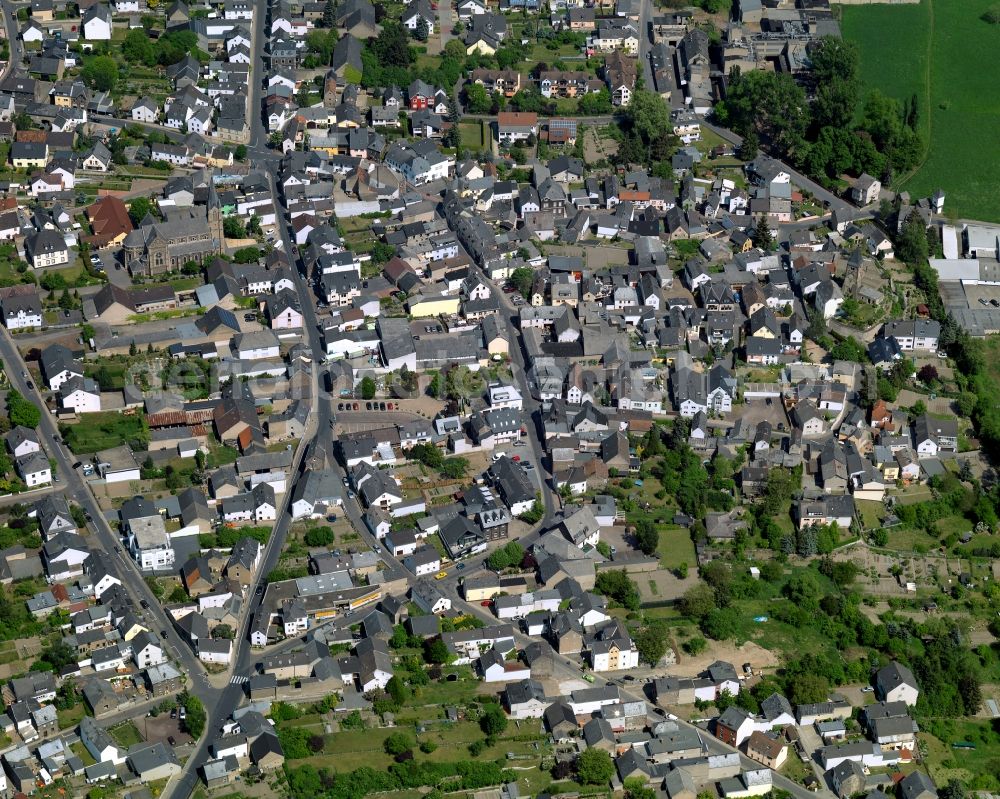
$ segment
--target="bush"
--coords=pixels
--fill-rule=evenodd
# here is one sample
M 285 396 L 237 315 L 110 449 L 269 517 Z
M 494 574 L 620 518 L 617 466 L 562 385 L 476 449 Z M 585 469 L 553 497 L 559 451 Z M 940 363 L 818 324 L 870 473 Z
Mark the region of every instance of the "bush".
M 507 726 L 507 718 L 499 704 L 491 703 L 486 706 L 480 718 L 480 726 L 483 732 L 489 737 L 494 738 L 503 733 Z
M 388 755 L 397 756 L 412 749 L 413 741 L 405 733 L 399 732 L 394 732 L 387 737 L 384 742 L 384 749 Z
M 304 541 L 307 546 L 312 547 L 319 547 L 328 546 L 334 543 L 335 536 L 332 530 L 327 527 L 315 527 L 308 530 L 304 536 Z
M 695 656 L 704 652 L 707 647 L 707 641 L 701 637 L 695 637 L 682 644 L 682 649 L 689 655 Z

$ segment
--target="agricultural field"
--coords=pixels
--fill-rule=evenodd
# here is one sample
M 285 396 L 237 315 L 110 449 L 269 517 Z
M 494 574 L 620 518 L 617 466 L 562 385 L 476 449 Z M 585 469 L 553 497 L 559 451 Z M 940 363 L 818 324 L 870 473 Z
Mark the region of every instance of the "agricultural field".
M 1000 99 L 995 90 L 994 58 L 997 27 L 980 18 L 996 0 L 967 0 L 958 4 L 944 0 L 921 0 L 920 4 L 845 6 L 842 13 L 843 37 L 858 43 L 861 53 L 861 73 L 868 88 L 878 89 L 904 103 L 915 94 L 918 100 L 920 127 L 930 143 L 925 161 L 912 176 L 905 176 L 895 188 L 908 190 L 914 196 L 927 196 L 940 187 L 946 194 L 945 211 L 950 216 L 1000 222 L 1000 198 L 994 190 L 1000 176 L 1000 145 L 995 134 L 1000 119 Z

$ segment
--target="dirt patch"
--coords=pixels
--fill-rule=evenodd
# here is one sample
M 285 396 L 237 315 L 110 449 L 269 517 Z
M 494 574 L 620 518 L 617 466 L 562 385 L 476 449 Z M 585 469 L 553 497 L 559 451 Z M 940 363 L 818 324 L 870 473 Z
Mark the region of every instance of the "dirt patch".
M 717 660 L 730 661 L 739 671 L 743 663 L 751 663 L 754 669 L 765 669 L 778 667 L 779 663 L 777 655 L 753 642 L 747 642 L 739 646 L 729 642 L 710 642 L 707 650 L 700 655 L 692 657 L 680 652 L 677 664 L 669 668 L 669 673 L 676 676 L 693 677 L 705 671 L 707 667 Z
M 618 152 L 618 142 L 613 138 L 601 135 L 597 128 L 589 128 L 584 133 L 584 159 L 587 164 L 592 164 L 604 160 L 608 160 Z

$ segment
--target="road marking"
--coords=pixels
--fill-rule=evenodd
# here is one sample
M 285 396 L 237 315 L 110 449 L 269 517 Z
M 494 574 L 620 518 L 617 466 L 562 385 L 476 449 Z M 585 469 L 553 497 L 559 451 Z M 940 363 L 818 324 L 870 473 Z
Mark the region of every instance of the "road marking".
M 240 685 L 248 682 L 250 678 L 246 676 L 235 675 L 231 677 L 230 684 L 233 685 Z

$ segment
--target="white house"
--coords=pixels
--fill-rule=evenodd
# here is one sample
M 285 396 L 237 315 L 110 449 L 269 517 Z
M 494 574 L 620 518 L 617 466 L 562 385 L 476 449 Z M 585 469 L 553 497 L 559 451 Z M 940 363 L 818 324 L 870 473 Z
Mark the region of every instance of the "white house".
M 280 347 L 277 337 L 268 329 L 254 332 L 235 335 L 233 348 L 240 360 L 273 359 L 280 357 Z
M 24 457 L 31 454 L 40 452 L 41 448 L 36 431 L 20 425 L 10 431 L 5 437 L 9 451 L 16 458 Z
M 423 546 L 415 550 L 402 561 L 404 566 L 411 571 L 418 577 L 434 574 L 440 571 L 440 557 L 436 549 L 430 546 Z
M 79 731 L 81 741 L 95 760 L 99 763 L 110 762 L 117 766 L 125 763 L 127 758 L 127 752 L 125 748 L 118 745 L 104 728 L 100 727 L 92 717 L 84 715 L 80 722 Z
M 36 293 L 32 292 L 25 294 L 8 296 L 0 300 L 3 312 L 4 322 L 8 330 L 37 329 L 41 327 L 43 322 L 41 305 Z
M 144 669 L 164 663 L 166 659 L 162 648 L 151 634 L 147 632 L 142 632 L 132 640 L 132 655 L 137 668 Z
M 19 474 L 29 488 L 41 485 L 46 485 L 52 482 L 51 467 L 47 458 L 41 452 L 36 452 L 16 460 L 16 467 Z
M 100 390 L 96 383 L 90 378 L 72 377 L 62 385 L 60 392 L 60 400 L 63 407 L 72 410 L 77 413 L 101 412 L 101 401 Z
M 901 701 L 910 706 L 915 706 L 919 696 L 919 687 L 911 670 L 903 664 L 895 661 L 879 670 L 876 675 L 876 695 L 885 702 Z
M 154 123 L 158 120 L 159 114 L 159 107 L 150 97 L 143 97 L 134 104 L 131 110 L 131 116 L 134 121 L 148 123 Z
M 201 661 L 206 663 L 229 664 L 232 654 L 232 641 L 225 639 L 198 639 L 198 656 Z
M 95 4 L 83 16 L 82 27 L 84 39 L 91 41 L 110 41 L 112 37 L 112 16 L 109 6 L 101 4 Z

